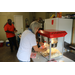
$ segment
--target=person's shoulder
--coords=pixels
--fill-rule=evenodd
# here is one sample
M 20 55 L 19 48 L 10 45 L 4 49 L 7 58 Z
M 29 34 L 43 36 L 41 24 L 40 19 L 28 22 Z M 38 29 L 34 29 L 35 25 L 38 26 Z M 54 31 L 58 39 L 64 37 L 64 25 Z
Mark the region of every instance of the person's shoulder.
M 14 26 L 14 24 L 11 25 Z
M 4 27 L 8 25 L 8 24 L 7 22 L 4 26 Z
M 13 26 L 15 25 L 13 24 L 12 24 Z
M 32 37 L 35 37 L 35 34 L 33 33 L 31 31 L 29 35 Z
M 25 30 L 26 34 L 27 32 L 29 36 L 33 36 L 36 35 L 29 30 Z

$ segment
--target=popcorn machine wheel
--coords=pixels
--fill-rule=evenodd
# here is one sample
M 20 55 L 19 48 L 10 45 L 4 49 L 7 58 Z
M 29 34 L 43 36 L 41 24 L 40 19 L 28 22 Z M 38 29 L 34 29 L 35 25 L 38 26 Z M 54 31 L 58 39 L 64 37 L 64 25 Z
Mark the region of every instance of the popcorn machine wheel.
M 67 33 L 66 31 L 54 30 L 54 29 L 48 29 L 48 30 L 40 30 L 38 32 L 40 34 L 40 36 L 44 36 L 44 40 L 48 42 L 45 44 L 47 46 L 47 51 L 41 53 L 44 57 L 48 59 L 48 61 L 52 60 L 52 59 L 57 59 L 63 56 L 63 50 L 64 50 L 64 38 Z M 48 39 L 45 39 L 45 38 L 48 38 Z M 42 41 L 42 38 L 41 41 Z M 50 39 L 48 40 L 48 39 Z M 50 43 L 48 44 L 48 43 Z M 55 46 L 56 45 L 56 46 Z

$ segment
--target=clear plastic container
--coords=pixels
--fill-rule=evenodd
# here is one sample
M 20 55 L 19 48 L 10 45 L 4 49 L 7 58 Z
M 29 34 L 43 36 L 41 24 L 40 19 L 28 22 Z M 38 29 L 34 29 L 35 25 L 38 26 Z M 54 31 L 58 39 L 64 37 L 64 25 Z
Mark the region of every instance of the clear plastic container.
M 47 47 L 47 44 L 45 40 L 44 42 L 44 46 Z
M 49 45 L 45 40 L 44 42 L 44 46 L 48 49 L 49 49 Z

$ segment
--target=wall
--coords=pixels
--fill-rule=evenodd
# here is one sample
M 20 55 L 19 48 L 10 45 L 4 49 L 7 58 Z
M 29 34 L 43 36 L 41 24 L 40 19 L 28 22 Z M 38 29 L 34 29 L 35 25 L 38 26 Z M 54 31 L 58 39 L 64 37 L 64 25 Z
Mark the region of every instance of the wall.
M 43 19 L 47 18 L 46 17 L 46 12 L 35 12 L 36 19 L 38 19 L 40 17 Z
M 73 21 L 73 27 L 72 38 L 72 44 L 74 44 L 75 46 L 75 18 Z
M 49 18 L 54 14 L 56 13 L 54 12 L 47 12 L 46 15 L 47 13 L 47 18 Z
M 23 28 L 24 26 L 23 30 L 27 29 L 26 28 L 26 27 L 25 23 L 26 25 L 25 20 L 27 17 L 29 21 L 29 25 L 33 20 L 33 17 L 36 17 L 37 20 L 39 17 L 42 17 L 42 19 L 50 18 L 51 15 L 55 13 L 56 12 L 0 12 L 0 40 L 4 40 L 5 42 L 6 38 L 7 40 L 6 35 L 3 28 L 6 22 L 7 22 L 7 18 L 8 20 L 9 18 L 13 20 L 11 21 L 14 21 L 14 15 L 23 15 Z M 75 12 L 62 12 L 62 14 L 63 16 L 67 14 L 75 14 Z M 75 35 L 74 34 L 74 36 L 75 36 Z
M 23 28 L 24 26 L 23 30 L 25 30 L 26 26 L 25 25 L 25 20 L 27 17 L 29 21 L 29 25 L 32 21 L 32 19 L 33 13 L 31 12 L 32 13 L 28 12 L 0 12 L 0 40 L 4 40 L 4 42 L 7 38 L 6 39 L 6 34 L 3 27 L 4 27 L 4 26 L 7 21 L 7 19 L 10 19 L 8 18 L 12 19 L 12 23 L 14 20 L 14 15 L 23 15 Z M 30 16 L 31 14 L 32 16 Z
M 67 14 L 75 14 L 75 12 L 62 12 L 62 16 L 65 16 Z M 50 18 L 51 15 L 56 13 L 54 12 L 47 12 L 46 15 L 47 13 L 47 18 Z
M 7 21 L 7 16 L 5 15 L 1 16 L 3 15 L 0 15 L 0 40 L 4 40 L 5 42 L 6 36 L 6 35 L 4 31 L 4 28 L 3 28 L 5 24 Z
M 30 14 L 29 13 L 30 20 L 30 24 L 33 20 L 33 17 L 36 17 L 36 13 L 34 12 L 29 12 Z
M 65 16 L 67 14 L 75 14 L 75 12 L 62 12 L 62 15 Z

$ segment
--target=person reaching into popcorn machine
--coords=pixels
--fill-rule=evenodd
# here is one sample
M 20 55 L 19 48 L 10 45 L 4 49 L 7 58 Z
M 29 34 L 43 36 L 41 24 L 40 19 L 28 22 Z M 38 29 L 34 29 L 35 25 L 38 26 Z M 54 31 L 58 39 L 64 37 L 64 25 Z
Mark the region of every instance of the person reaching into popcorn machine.
M 40 23 L 36 22 L 38 21 L 34 21 L 30 24 L 30 28 L 29 26 L 28 30 L 26 30 L 22 33 L 19 47 L 17 54 L 17 57 L 20 62 L 30 62 L 30 58 L 32 50 L 32 46 L 36 52 L 42 52 L 47 50 L 47 48 L 46 47 L 42 49 L 40 48 L 38 48 L 36 40 L 36 36 L 35 36 L 40 27 Z M 41 42 L 40 44 L 42 44 Z

